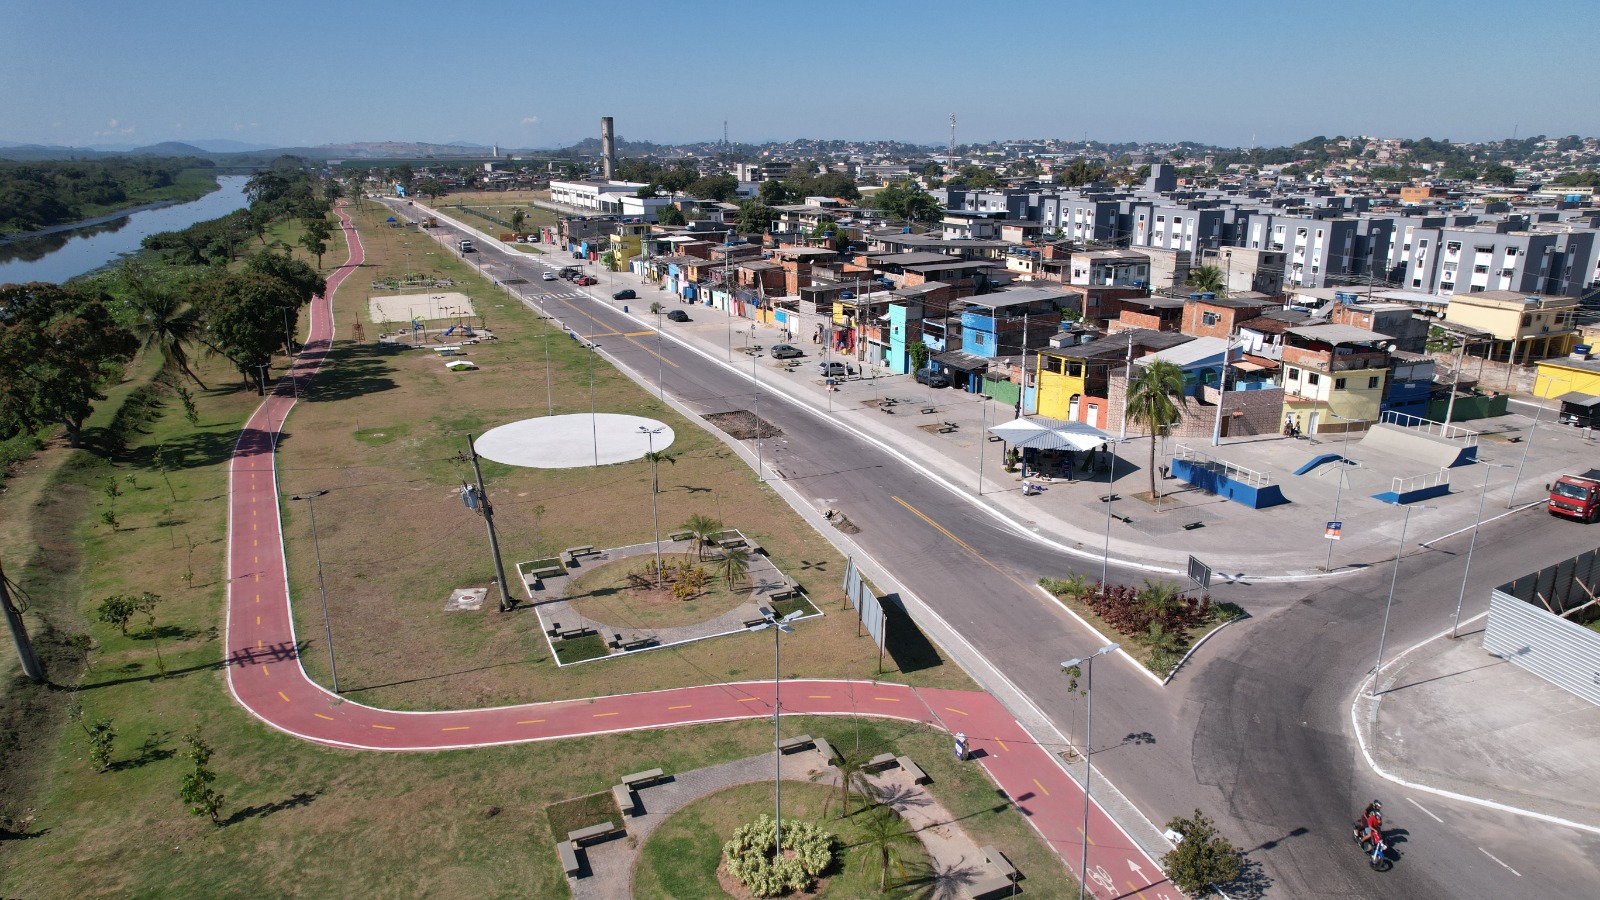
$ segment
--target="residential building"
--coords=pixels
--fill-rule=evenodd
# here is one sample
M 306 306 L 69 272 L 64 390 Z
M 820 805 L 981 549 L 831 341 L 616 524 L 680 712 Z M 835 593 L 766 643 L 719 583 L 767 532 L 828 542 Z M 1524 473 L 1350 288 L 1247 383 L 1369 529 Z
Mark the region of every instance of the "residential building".
M 1183 303 L 1181 330 L 1187 334 L 1198 337 L 1213 337 L 1228 339 L 1236 333 L 1240 324 L 1261 314 L 1268 307 L 1263 302 L 1222 297 L 1207 292 L 1190 295 Z
M 1289 327 L 1285 332 L 1282 353 L 1284 399 L 1283 418 L 1296 424 L 1303 433 L 1342 432 L 1358 423 L 1373 423 L 1380 416 L 1389 370 L 1389 354 L 1384 348 L 1389 336 L 1347 325 L 1320 324 Z
M 1130 250 L 1099 250 L 1074 253 L 1071 258 L 1070 269 L 1070 285 L 1123 286 L 1143 288 L 1148 287 L 1150 275 L 1150 259 L 1142 253 Z
M 1494 290 L 1452 295 L 1444 317 L 1449 322 L 1480 329 L 1493 337 L 1484 354 L 1488 358 L 1515 363 L 1568 355 L 1575 344 L 1577 332 L 1575 317 L 1578 306 L 1577 298 Z

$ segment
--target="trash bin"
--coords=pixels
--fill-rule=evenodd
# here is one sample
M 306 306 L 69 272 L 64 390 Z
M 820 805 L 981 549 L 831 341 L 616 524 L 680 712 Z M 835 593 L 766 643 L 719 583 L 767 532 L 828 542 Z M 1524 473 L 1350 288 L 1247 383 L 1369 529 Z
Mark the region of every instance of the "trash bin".
M 623 305 L 622 310 L 625 314 L 629 312 L 629 308 L 627 305 Z

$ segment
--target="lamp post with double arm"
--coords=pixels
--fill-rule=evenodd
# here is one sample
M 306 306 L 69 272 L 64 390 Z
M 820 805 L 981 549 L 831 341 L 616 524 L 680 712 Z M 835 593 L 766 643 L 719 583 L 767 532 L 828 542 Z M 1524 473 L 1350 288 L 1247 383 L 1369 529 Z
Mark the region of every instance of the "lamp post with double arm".
M 1096 658 L 1119 649 L 1121 645 L 1113 643 L 1102 648 L 1087 657 L 1071 659 L 1060 663 L 1064 672 L 1075 678 L 1075 669 L 1083 665 L 1085 672 L 1086 720 L 1083 747 L 1085 770 L 1083 790 L 1083 839 L 1080 858 L 1080 900 L 1084 899 L 1088 874 L 1087 867 L 1087 855 L 1092 769 L 1092 679 L 1093 663 Z

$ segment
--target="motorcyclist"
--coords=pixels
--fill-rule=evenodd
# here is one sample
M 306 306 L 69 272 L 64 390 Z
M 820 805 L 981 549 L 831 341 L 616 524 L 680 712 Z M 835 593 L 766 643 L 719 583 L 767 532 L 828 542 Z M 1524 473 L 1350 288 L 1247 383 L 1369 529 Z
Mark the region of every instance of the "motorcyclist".
M 1361 824 L 1363 828 L 1362 835 L 1363 840 L 1371 841 L 1373 858 L 1377 859 L 1382 852 L 1382 838 L 1381 834 L 1382 820 L 1382 804 L 1375 799 L 1364 809 Z

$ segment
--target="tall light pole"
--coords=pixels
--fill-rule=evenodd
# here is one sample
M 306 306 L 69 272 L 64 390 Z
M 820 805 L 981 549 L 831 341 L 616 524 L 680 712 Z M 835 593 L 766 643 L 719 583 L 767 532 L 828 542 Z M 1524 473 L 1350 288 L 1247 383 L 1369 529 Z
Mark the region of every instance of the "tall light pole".
M 1343 442 L 1339 464 L 1339 479 L 1336 485 L 1336 494 L 1333 512 L 1332 521 L 1339 521 L 1340 504 L 1342 497 L 1342 486 L 1345 479 L 1345 473 L 1348 462 L 1347 456 L 1348 452 L 1349 424 L 1360 420 L 1343 417 L 1333 413 L 1330 409 L 1329 416 L 1345 422 Z M 1327 540 L 1328 548 L 1324 571 L 1331 572 L 1331 558 L 1335 541 L 1331 535 L 1325 535 Z
M 512 608 L 512 602 L 508 593 L 503 565 L 496 532 L 494 525 L 492 504 L 485 489 L 478 456 L 475 449 L 472 436 L 468 435 L 468 455 L 473 468 L 476 483 L 475 490 L 463 485 L 461 493 L 464 504 L 470 509 L 481 514 L 485 519 L 500 596 L 499 612 L 509 612 Z
M 1101 585 L 1103 590 L 1108 578 L 1109 552 L 1109 546 L 1112 518 L 1112 508 L 1115 497 L 1115 470 L 1118 457 L 1114 446 L 1115 442 L 1106 441 L 1104 445 L 1110 450 L 1111 458 L 1108 480 L 1108 492 L 1105 498 L 1107 513 L 1105 535 L 1105 544 L 1102 563 Z
M 340 693 L 336 667 L 322 563 L 320 557 L 320 546 L 314 513 L 314 499 L 330 492 L 326 489 L 322 489 L 303 495 L 290 496 L 291 501 L 307 501 L 311 527 L 313 532 L 314 549 L 325 629 L 325 638 L 328 648 L 330 671 L 335 695 Z
M 1540 421 L 1544 407 L 1544 403 L 1539 403 L 1534 421 L 1525 440 L 1523 452 L 1517 468 L 1517 472 L 1508 499 L 1506 509 L 1512 509 L 1515 504 L 1515 497 L 1525 465 L 1535 432 Z M 1550 381 L 1552 385 L 1557 381 L 1571 383 L 1566 379 L 1551 378 Z M 1534 389 L 1535 398 L 1537 399 L 1537 377 L 1536 375 Z
M 1405 537 L 1409 522 L 1409 516 L 1414 509 L 1427 510 L 1437 509 L 1432 506 L 1414 506 L 1386 501 L 1388 505 L 1402 507 L 1405 515 L 1397 544 L 1397 553 L 1393 570 L 1393 574 L 1387 600 L 1375 667 L 1369 696 L 1376 696 L 1376 687 L 1380 673 L 1386 639 L 1387 629 L 1405 545 Z
M 1127 435 L 1127 420 L 1128 398 L 1131 386 L 1131 367 L 1133 359 L 1133 332 L 1131 329 L 1128 333 L 1128 344 L 1127 348 L 1124 391 L 1119 438 L 1119 442 L 1125 440 Z
M 749 627 L 750 632 L 773 628 L 775 661 L 774 678 L 774 725 L 775 773 L 774 790 L 775 812 L 775 859 L 781 858 L 781 760 L 782 754 L 780 724 L 781 707 L 780 686 L 781 656 L 779 636 L 783 633 L 792 633 L 794 629 L 789 623 L 800 616 L 802 610 L 796 610 L 780 618 L 770 607 L 760 607 L 759 611 L 762 621 L 758 624 Z
M 1497 468 L 1511 468 L 1510 464 L 1481 463 L 1485 468 L 1485 474 L 1480 496 L 1480 501 L 1465 563 L 1460 592 L 1449 638 L 1454 639 L 1458 637 L 1458 630 L 1473 553 L 1481 524 L 1488 483 L 1493 470 Z
M 1070 670 L 1081 665 L 1085 667 L 1086 675 L 1085 693 L 1087 700 L 1085 732 L 1083 746 L 1085 763 L 1083 810 L 1083 837 L 1080 860 L 1080 900 L 1086 896 L 1087 868 L 1087 854 L 1092 771 L 1092 677 L 1093 663 L 1096 658 L 1119 649 L 1121 645 L 1113 643 L 1084 658 L 1077 658 L 1061 663 L 1062 670 L 1070 675 Z
M 1225 348 L 1219 376 L 1217 407 L 1211 443 L 1214 447 L 1219 445 L 1221 426 L 1223 418 L 1223 401 L 1225 396 L 1227 376 L 1235 338 L 1239 335 L 1230 332 Z
M 638 427 L 639 433 L 646 435 L 651 465 L 651 479 L 652 521 L 654 533 L 658 587 L 663 583 L 664 575 L 662 567 L 657 509 L 657 461 L 653 447 L 653 437 L 664 430 L 664 426 L 652 429 L 642 425 Z

